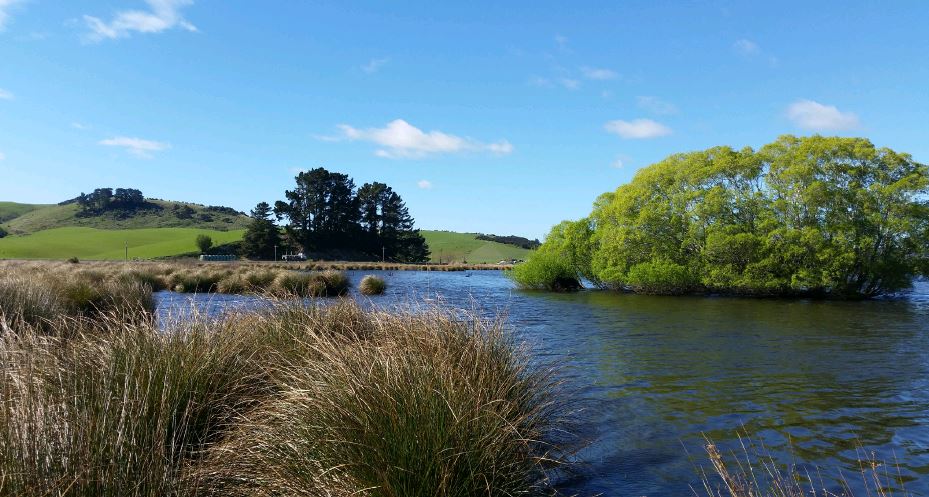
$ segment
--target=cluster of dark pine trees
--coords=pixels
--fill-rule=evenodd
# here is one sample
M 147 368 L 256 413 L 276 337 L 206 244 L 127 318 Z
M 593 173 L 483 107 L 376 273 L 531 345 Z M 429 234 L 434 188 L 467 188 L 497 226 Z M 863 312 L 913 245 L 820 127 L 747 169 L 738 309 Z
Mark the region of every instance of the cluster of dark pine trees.
M 422 262 L 428 260 L 429 251 L 424 239 L 414 225 L 414 221 L 401 197 L 383 182 L 367 183 L 356 189 L 354 182 L 348 175 L 329 171 L 321 167 L 297 174 L 295 189 L 285 191 L 285 200 L 277 201 L 273 208 L 266 202 L 259 203 L 251 214 L 253 220 L 246 233 L 242 246 L 243 256 L 264 260 L 273 256 L 274 246 L 283 244 L 300 249 L 309 254 L 353 256 L 402 262 Z M 272 215 L 279 221 L 285 220 L 283 240 Z
M 81 193 L 78 197 L 62 203 L 76 203 L 79 207 L 79 215 L 94 215 L 113 210 L 134 210 L 146 207 L 147 203 L 141 191 L 137 189 L 127 188 L 117 188 L 116 189 L 108 188 L 98 188 L 89 194 Z

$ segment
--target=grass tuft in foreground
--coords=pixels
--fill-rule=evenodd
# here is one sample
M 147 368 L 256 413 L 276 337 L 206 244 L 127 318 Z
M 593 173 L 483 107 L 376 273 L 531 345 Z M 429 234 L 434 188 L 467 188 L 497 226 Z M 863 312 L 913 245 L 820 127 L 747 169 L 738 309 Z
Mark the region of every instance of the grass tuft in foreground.
M 348 300 L 330 306 L 306 307 L 292 303 L 276 303 L 272 309 L 210 321 L 194 319 L 160 331 L 150 323 L 128 323 L 111 317 L 91 322 L 57 322 L 55 334 L 23 324 L 0 340 L 0 469 L 0 494 L 26 496 L 354 495 L 401 496 L 540 495 L 549 491 L 550 478 L 568 459 L 563 427 L 567 411 L 550 370 L 530 367 L 527 354 L 514 344 L 499 324 L 454 317 L 438 311 L 421 314 L 384 314 L 364 310 Z

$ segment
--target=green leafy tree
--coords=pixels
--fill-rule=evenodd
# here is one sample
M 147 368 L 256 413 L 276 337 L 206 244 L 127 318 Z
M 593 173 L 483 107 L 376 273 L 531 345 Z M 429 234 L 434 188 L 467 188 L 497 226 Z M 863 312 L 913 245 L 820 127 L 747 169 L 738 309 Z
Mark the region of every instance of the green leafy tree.
M 273 259 L 275 247 L 281 245 L 281 240 L 278 228 L 271 218 L 272 212 L 271 206 L 265 202 L 260 202 L 251 212 L 251 221 L 244 235 L 242 245 L 242 254 L 246 257 L 252 259 Z
M 205 234 L 201 234 L 197 236 L 195 241 L 197 246 L 201 253 L 207 253 L 213 245 L 213 241 L 211 237 Z
M 559 254 L 579 275 L 605 286 L 654 293 L 681 293 L 701 291 L 759 295 L 813 295 L 847 298 L 871 297 L 908 288 L 914 276 L 929 274 L 929 168 L 904 154 L 876 146 L 862 138 L 784 136 L 759 150 L 719 147 L 669 157 L 638 172 L 631 182 L 598 199 L 589 218 L 576 227 L 569 223 L 557 226 L 538 252 Z

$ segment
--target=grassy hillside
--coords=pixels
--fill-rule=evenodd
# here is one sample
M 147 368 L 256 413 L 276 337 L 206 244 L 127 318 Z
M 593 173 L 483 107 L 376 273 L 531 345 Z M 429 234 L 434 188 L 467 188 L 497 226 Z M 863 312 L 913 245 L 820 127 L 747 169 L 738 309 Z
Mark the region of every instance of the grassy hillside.
M 11 236 L 0 239 L 0 258 L 63 259 L 76 256 L 81 259 L 103 260 L 124 259 L 124 247 L 127 242 L 129 247 L 129 257 L 147 259 L 182 254 L 196 251 L 195 239 L 198 234 L 210 235 L 216 245 L 237 241 L 243 236 L 244 230 L 221 231 L 191 228 L 161 228 L 114 230 L 103 230 L 84 227 L 53 228 L 24 236 Z
M 29 212 L 42 208 L 49 207 L 48 205 L 38 204 L 25 204 L 13 202 L 0 201 L 0 223 L 3 223 L 21 216 Z
M 461 262 L 466 261 L 470 263 L 495 263 L 501 260 L 518 259 L 525 259 L 530 251 L 514 246 L 490 241 L 476 240 L 477 233 L 462 233 L 442 231 L 428 231 L 421 231 L 431 250 L 431 261 L 436 262 Z
M 77 205 L 49 205 L 0 202 L 0 220 L 11 235 L 0 240 L 0 258 L 35 258 L 62 259 L 73 257 L 84 259 L 122 259 L 124 255 L 124 242 L 129 241 L 131 258 L 155 258 L 194 252 L 194 237 L 200 233 L 209 234 L 217 245 L 240 240 L 248 223 L 249 217 L 209 209 L 200 205 L 149 199 L 152 208 L 133 212 L 129 215 L 118 211 L 90 217 L 79 216 Z M 477 234 L 440 231 L 421 231 L 432 251 L 431 262 L 495 263 L 501 260 L 525 259 L 529 251 L 512 245 L 476 239 Z M 185 212 L 182 217 L 178 213 L 182 208 Z
M 23 235 L 56 228 L 69 227 L 83 227 L 110 230 L 153 228 L 191 228 L 221 231 L 243 229 L 248 224 L 248 217 L 221 212 L 212 211 L 200 205 L 158 200 L 149 200 L 153 208 L 132 212 L 130 216 L 123 212 L 108 212 L 98 216 L 84 217 L 78 215 L 78 208 L 77 204 L 37 206 L 30 210 L 25 209 L 20 215 L 4 222 L 6 229 L 13 234 Z M 179 217 L 174 206 L 182 207 L 186 206 L 191 209 L 185 217 Z M 21 206 L 27 204 L 14 204 Z

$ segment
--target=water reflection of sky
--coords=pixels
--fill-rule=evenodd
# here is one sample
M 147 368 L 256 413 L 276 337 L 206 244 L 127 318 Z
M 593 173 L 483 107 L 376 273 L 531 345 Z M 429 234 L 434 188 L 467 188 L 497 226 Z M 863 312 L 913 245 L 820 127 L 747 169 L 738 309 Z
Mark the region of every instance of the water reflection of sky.
M 517 291 L 500 272 L 376 272 L 389 282 L 385 296 L 359 299 L 367 305 L 389 308 L 433 303 L 491 314 L 504 313 L 521 338 L 527 341 L 538 358 L 566 363 L 565 374 L 589 408 L 578 430 L 593 442 L 582 454 L 587 464 L 583 472 L 563 484 L 567 493 L 658 496 L 692 494 L 688 485 L 700 485 L 688 452 L 700 463 L 704 433 L 725 448 L 735 448 L 734 432 L 742 426 L 782 461 L 792 460 L 786 449 L 791 445 L 794 458 L 825 467 L 828 475 L 838 466 L 854 471 L 859 444 L 882 459 L 900 461 L 909 492 L 929 496 L 929 283 L 919 281 L 912 292 L 894 298 L 862 302 L 738 299 L 714 297 L 656 297 L 589 291 L 572 294 L 551 294 Z M 191 296 L 164 292 L 157 294 L 162 321 L 170 314 L 181 318 L 192 309 L 214 315 L 226 309 L 263 305 L 251 297 L 215 295 Z M 365 273 L 349 272 L 355 287 Z

